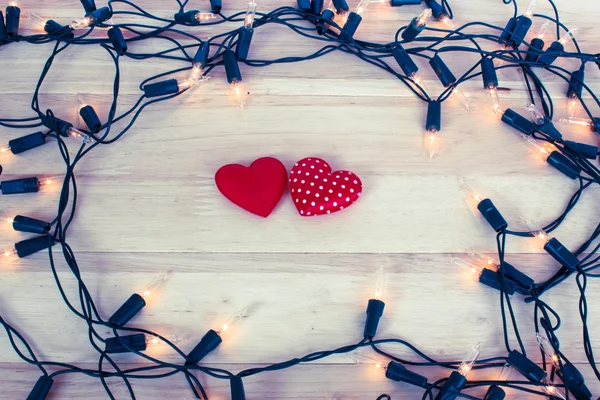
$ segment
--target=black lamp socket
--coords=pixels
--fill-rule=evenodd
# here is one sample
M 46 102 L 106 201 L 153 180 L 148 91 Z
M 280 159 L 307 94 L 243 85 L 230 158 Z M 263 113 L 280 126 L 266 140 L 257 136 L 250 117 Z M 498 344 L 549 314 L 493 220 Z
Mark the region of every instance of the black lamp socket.
M 222 340 L 216 331 L 210 329 L 202 338 L 192 351 L 186 356 L 186 366 L 195 365 L 203 359 L 207 355 L 214 350 L 221 344 Z
M 15 244 L 15 249 L 19 258 L 23 258 L 40 251 L 52 247 L 55 243 L 54 239 L 49 235 L 44 235 L 28 239 L 22 241 Z
M 382 317 L 385 305 L 383 301 L 376 299 L 369 299 L 368 305 L 366 313 L 367 317 L 365 322 L 364 333 L 363 332 L 364 337 L 371 338 L 375 337 L 380 319 Z
M 240 27 L 239 34 L 235 53 L 238 60 L 246 60 L 248 56 L 249 51 L 253 35 L 253 28 Z
M 441 58 L 436 54 L 433 58 L 429 60 L 430 65 L 438 77 L 440 81 L 444 87 L 448 87 L 452 85 L 456 82 L 456 78 Z
M 179 89 L 177 79 L 170 79 L 163 81 L 147 84 L 143 88 L 146 97 L 149 98 L 178 93 Z
M 30 193 L 39 192 L 39 182 L 37 177 L 31 177 L 29 178 L 24 178 L 7 181 L 0 182 L 1 191 L 3 195 L 15 194 Z
M 26 399 L 27 400 L 45 400 L 49 393 L 53 384 L 53 379 L 48 376 L 44 375 L 44 376 L 40 377 L 36 383 L 34 387 Z
M 51 229 L 51 225 L 47 222 L 24 216 L 18 215 L 13 218 L 12 226 L 15 231 L 31 233 L 39 234 L 44 235 L 48 233 Z
M 476 207 L 488 223 L 496 232 L 500 232 L 507 228 L 508 224 L 499 211 L 490 199 L 483 199 Z
M 434 400 L 455 400 L 459 395 L 461 391 L 467 383 L 467 379 L 462 375 L 456 371 L 453 371 L 440 390 Z
M 146 305 L 145 300 L 138 294 L 133 293 L 130 297 L 109 319 L 109 323 L 113 326 L 120 328 L 124 326 L 143 309 Z
M 570 270 L 575 270 L 580 261 L 577 258 L 577 257 L 560 242 L 556 238 L 552 238 L 545 244 L 544 249 L 550 255 L 563 266 Z
M 530 381 L 536 383 L 542 382 L 547 376 L 546 372 L 540 367 L 532 361 L 519 352 L 514 350 L 509 353 L 509 355 L 507 359 L 508 363 L 526 378 Z
M 121 56 L 125 54 L 128 48 L 127 43 L 120 28 L 116 27 L 113 27 L 108 30 L 107 34 L 117 54 Z
M 41 131 L 39 131 L 19 138 L 13 139 L 8 142 L 10 149 L 13 154 L 18 154 L 45 144 L 45 137 Z

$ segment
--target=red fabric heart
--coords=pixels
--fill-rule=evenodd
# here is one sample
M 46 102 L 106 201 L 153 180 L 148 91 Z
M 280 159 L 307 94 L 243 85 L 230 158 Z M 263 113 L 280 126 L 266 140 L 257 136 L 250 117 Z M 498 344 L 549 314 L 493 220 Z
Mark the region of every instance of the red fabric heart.
M 342 170 L 333 172 L 328 163 L 321 158 L 310 157 L 298 161 L 290 172 L 289 182 L 292 199 L 301 216 L 313 216 L 334 213 L 350 206 L 360 197 L 362 190 L 362 183 L 358 176 L 352 172 Z
M 269 157 L 256 159 L 249 167 L 238 164 L 230 164 L 222 167 L 215 173 L 215 182 L 220 192 L 229 200 L 240 207 L 254 214 L 267 218 L 279 202 L 286 189 L 287 177 L 287 171 L 285 167 L 279 160 Z

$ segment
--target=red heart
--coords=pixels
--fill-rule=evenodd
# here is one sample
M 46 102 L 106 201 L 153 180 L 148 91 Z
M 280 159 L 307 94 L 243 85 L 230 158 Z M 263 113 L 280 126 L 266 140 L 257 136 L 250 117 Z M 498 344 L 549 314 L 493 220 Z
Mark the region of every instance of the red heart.
M 215 182 L 220 192 L 229 200 L 240 207 L 252 213 L 266 218 L 275 208 L 286 190 L 287 172 L 286 168 L 279 160 L 269 157 L 256 159 L 249 167 L 238 164 L 230 164 L 222 167 L 215 173 Z
M 349 171 L 338 171 L 332 172 L 331 168 L 327 162 L 320 158 L 310 157 L 298 161 L 292 169 L 289 177 L 291 195 L 298 212 L 303 216 L 313 216 L 334 213 L 350 206 L 360 197 L 362 190 L 362 183 L 358 176 Z

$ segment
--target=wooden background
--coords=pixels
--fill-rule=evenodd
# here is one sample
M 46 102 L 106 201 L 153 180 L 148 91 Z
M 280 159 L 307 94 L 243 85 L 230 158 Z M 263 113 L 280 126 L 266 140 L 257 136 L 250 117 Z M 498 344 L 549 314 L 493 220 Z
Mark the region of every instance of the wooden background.
M 498 293 L 470 280 L 449 263 L 449 256 L 469 248 L 494 252 L 495 234 L 468 205 L 457 179 L 464 175 L 483 193 L 491 197 L 514 229 L 520 230 L 519 215 L 528 215 L 544 224 L 559 214 L 577 185 L 547 165 L 518 135 L 495 119 L 478 78 L 463 87 L 474 108 L 467 114 L 453 98 L 443 104 L 442 151 L 431 163 L 421 147 L 426 106 L 391 76 L 346 54 L 332 54 L 314 61 L 258 68 L 240 67 L 251 98 L 244 112 L 231 105 L 222 69 L 214 69 L 211 82 L 184 96 L 146 108 L 133 129 L 116 144 L 95 149 L 78 165 L 79 207 L 69 238 L 85 279 L 103 315 L 107 318 L 132 292 L 140 290 L 159 273 L 171 269 L 173 277 L 161 293 L 131 324 L 166 334 L 192 337 L 180 347 L 188 351 L 206 331 L 240 308 L 250 306 L 247 317 L 205 362 L 234 371 L 360 341 L 366 304 L 375 286 L 375 271 L 383 265 L 389 277 L 385 294 L 386 308 L 378 335 L 406 339 L 439 360 L 459 359 L 475 342 L 481 342 L 483 357 L 504 356 Z M 260 156 L 277 156 L 289 169 L 297 159 L 313 155 L 327 159 L 334 168 L 353 170 L 364 180 L 364 194 L 354 206 L 336 215 L 301 219 L 287 194 L 268 220 L 247 214 L 223 199 L 212 180 L 217 168 L 231 162 L 249 163 Z M 40 254 L 3 267 L 0 276 L 0 313 L 27 337 L 40 358 L 93 367 L 98 358 L 88 344 L 85 324 L 66 309 L 53 282 L 46 255 Z M 342 356 L 280 372 L 263 374 L 246 380 L 247 399 L 374 399 L 385 391 L 395 399 L 420 399 L 420 390 L 387 380 L 369 365 L 355 365 L 348 356 Z M 58 116 L 74 121 L 78 91 L 105 116 L 112 92 L 113 66 L 107 53 L 99 47 L 72 47 L 59 56 L 41 91 L 41 108 L 52 108 Z M 32 91 L 51 48 L 20 43 L 1 47 L 0 106 L 2 117 L 28 117 Z M 571 279 L 543 297 L 564 319 L 559 334 L 565 353 L 579 365 L 596 397 L 600 389 L 584 358 L 577 288 Z M 308 55 L 323 45 L 278 26 L 266 26 L 255 31 L 250 57 L 270 59 L 291 55 Z M 355 37 L 382 42 L 392 41 L 395 30 L 419 13 L 423 6 L 372 5 Z M 4 399 L 26 398 L 39 373 L 16 356 L 2 331 L 0 335 L 0 386 Z M 1 155 L 5 179 L 36 175 L 61 175 L 63 168 L 54 142 L 19 156 Z M 599 3 L 591 0 L 557 1 L 563 23 L 581 28 L 577 36 L 585 52 L 597 53 Z M 539 281 L 552 275 L 559 265 L 543 253 L 535 239 L 508 239 L 509 261 Z M 592 232 L 600 207 L 593 187 L 555 235 L 573 249 Z M 185 64 L 155 60 L 140 61 L 122 60 L 121 111 L 140 97 L 139 81 Z M 58 188 L 36 194 L 2 197 L 4 216 L 19 214 L 50 220 L 55 214 Z M 452 1 L 457 25 L 476 19 L 503 26 L 513 10 L 498 0 Z M 99 382 L 79 375 L 58 378 L 50 398 L 107 398 Z M 190 398 L 182 376 L 156 381 L 133 381 L 139 399 Z M 66 23 L 82 14 L 76 0 L 21 1 L 22 11 L 34 11 Z M 523 112 L 526 98 L 519 70 L 500 71 L 502 105 Z M 534 358 L 533 306 L 513 297 L 522 335 Z M 592 341 L 600 345 L 597 285 L 592 281 L 588 295 Z M 547 74 L 542 74 L 557 103 L 557 117 L 566 115 L 565 82 Z M 477 60 L 475 55 L 453 54 L 444 57 L 458 77 Z M 168 17 L 176 7 L 175 1 L 145 0 L 137 3 L 157 15 Z M 229 399 L 228 382 L 201 378 L 213 400 Z M 585 130 L 562 127 L 567 138 L 595 144 L 597 136 Z M 16 233 L 6 224 L 0 227 L 3 246 L 30 236 Z M 442 89 L 429 67 L 419 60 L 434 98 Z M 71 299 L 76 299 L 76 287 L 64 263 L 58 265 Z M 164 41 L 131 44 L 130 52 L 164 49 Z M 585 82 L 598 91 L 600 73 L 590 64 Z M 416 369 L 434 381 L 449 372 L 432 368 Z M 245 9 L 245 1 L 225 1 L 225 14 Z M 182 361 L 159 347 L 148 352 L 178 363 Z M 2 142 L 29 132 L 0 129 Z M 267 11 L 283 4 L 272 0 L 260 0 L 259 11 Z M 127 397 L 121 381 L 110 382 L 119 400 Z M 224 28 L 193 28 L 204 39 Z M 209 2 L 192 0 L 189 6 L 206 10 Z M 22 33 L 34 33 L 33 24 L 23 21 Z M 130 354 L 116 357 L 124 363 L 138 362 Z M 550 14 L 550 6 L 542 1 L 537 12 Z M 413 357 L 402 348 L 391 348 L 395 354 Z M 567 69 L 578 65 L 561 61 Z M 523 393 L 510 398 L 527 399 Z M 536 20 L 531 34 L 541 25 Z

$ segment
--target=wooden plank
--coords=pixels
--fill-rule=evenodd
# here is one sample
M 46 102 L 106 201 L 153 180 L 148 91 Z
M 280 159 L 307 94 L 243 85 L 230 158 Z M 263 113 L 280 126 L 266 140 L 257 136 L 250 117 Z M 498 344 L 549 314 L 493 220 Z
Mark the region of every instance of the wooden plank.
M 190 336 L 182 348 L 190 350 L 208 329 L 218 329 L 231 313 L 248 307 L 248 318 L 243 320 L 208 361 L 226 363 L 273 362 L 310 352 L 358 342 L 362 335 L 367 301 L 373 295 L 376 282 L 376 272 L 382 265 L 388 274 L 384 298 L 387 305 L 379 330 L 380 337 L 398 337 L 409 341 L 433 356 L 459 358 L 473 343 L 482 342 L 482 357 L 504 356 L 498 293 L 472 280 L 469 274 L 451 263 L 449 254 L 343 254 L 145 253 L 77 253 L 82 274 L 104 317 L 108 318 L 133 292 L 142 292 L 147 283 L 164 271 L 172 271 L 171 279 L 160 293 L 132 324 L 154 330 L 165 335 Z M 85 324 L 70 314 L 62 303 L 43 255 L 37 255 L 13 265 L 0 275 L 0 286 L 7 295 L 2 296 L 2 313 L 31 339 L 44 357 L 64 361 L 85 362 L 95 355 L 88 342 Z M 558 334 L 562 344 L 561 348 L 573 362 L 584 362 L 578 306 L 578 292 L 574 281 L 570 278 L 542 298 L 561 315 L 563 325 Z M 538 282 L 551 276 L 558 266 L 542 255 L 510 255 L 507 259 Z M 533 305 L 523 303 L 521 295 L 514 295 L 513 301 L 522 336 L 534 358 L 538 357 L 533 326 Z M 63 261 L 57 267 L 70 299 L 77 305 L 76 287 Z M 593 333 L 600 322 L 594 308 L 599 294 L 590 289 L 587 294 L 590 307 L 589 325 Z M 4 361 L 18 361 L 6 341 L 0 341 L 0 349 Z M 180 358 L 172 354 L 164 354 L 166 358 L 175 362 Z M 403 356 L 410 356 L 409 352 L 395 348 Z M 58 337 L 69 337 L 68 341 L 54 340 Z M 111 335 L 110 330 L 101 329 L 102 334 Z

